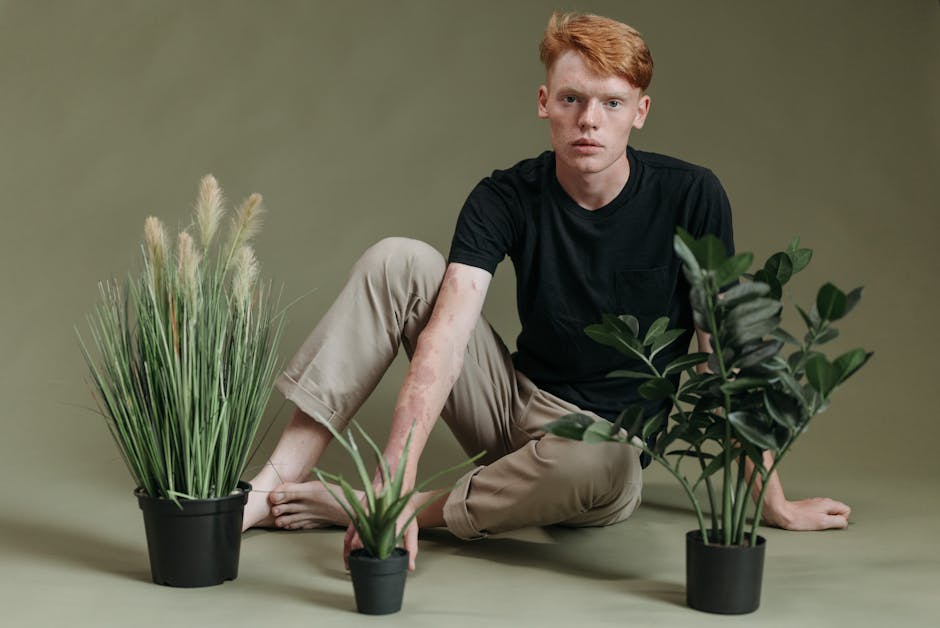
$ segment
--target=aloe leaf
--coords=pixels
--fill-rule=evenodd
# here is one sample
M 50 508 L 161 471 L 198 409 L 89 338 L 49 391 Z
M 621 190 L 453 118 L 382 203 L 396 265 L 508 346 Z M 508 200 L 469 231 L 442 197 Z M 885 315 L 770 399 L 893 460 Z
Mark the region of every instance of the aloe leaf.
M 485 450 L 478 453 L 472 457 L 459 463 L 437 472 L 433 474 L 425 480 L 417 484 L 414 490 L 416 492 L 420 492 L 436 480 L 444 475 L 463 467 L 469 466 L 481 458 L 486 454 Z

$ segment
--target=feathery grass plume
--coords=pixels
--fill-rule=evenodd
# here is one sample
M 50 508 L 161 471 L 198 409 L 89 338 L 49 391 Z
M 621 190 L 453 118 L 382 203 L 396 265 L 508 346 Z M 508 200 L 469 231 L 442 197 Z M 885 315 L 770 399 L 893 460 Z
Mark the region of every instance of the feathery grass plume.
M 94 394 L 123 458 L 138 485 L 151 496 L 171 499 L 220 497 L 234 490 L 244 470 L 280 366 L 276 349 L 282 333 L 285 313 L 267 285 L 260 282 L 257 259 L 245 241 L 257 233 L 260 196 L 251 195 L 234 222 L 232 238 L 239 248 L 203 251 L 198 243 L 218 228 L 221 193 L 215 180 L 203 179 L 196 205 L 198 235 L 191 230 L 180 232 L 172 251 L 163 224 L 155 217 L 147 218 L 142 246 L 143 270 L 129 276 L 126 291 L 111 283 L 100 286 L 100 303 L 88 320 L 92 343 L 86 343 L 79 332 L 79 342 L 95 388 Z M 237 266 L 229 276 L 225 271 L 230 261 Z
M 259 273 L 259 265 L 251 246 L 243 245 L 239 250 L 234 262 L 234 274 L 232 280 L 233 299 L 240 313 L 244 313 L 250 306 L 253 288 Z
M 177 250 L 177 274 L 183 294 L 189 299 L 189 303 L 195 306 L 197 298 L 200 282 L 199 264 L 202 256 L 195 250 L 193 239 L 187 231 L 183 231 L 178 235 Z
M 207 251 L 216 232 L 224 213 L 224 196 L 215 176 L 208 174 L 201 178 L 195 210 L 197 222 L 199 228 L 200 242 L 203 251 Z
M 262 197 L 259 193 L 253 193 L 244 201 L 233 218 L 225 264 L 225 270 L 229 268 L 233 261 L 235 255 L 241 246 L 245 244 L 261 230 L 261 215 L 263 214 Z
M 149 216 L 145 221 L 145 238 L 150 259 L 155 266 L 162 267 L 166 260 L 168 247 L 165 227 L 159 219 L 153 216 Z
M 155 294 L 162 294 L 161 286 L 164 279 L 164 271 L 168 253 L 168 240 L 165 228 L 161 221 L 153 216 L 149 216 L 145 221 L 144 229 L 147 257 L 151 282 Z

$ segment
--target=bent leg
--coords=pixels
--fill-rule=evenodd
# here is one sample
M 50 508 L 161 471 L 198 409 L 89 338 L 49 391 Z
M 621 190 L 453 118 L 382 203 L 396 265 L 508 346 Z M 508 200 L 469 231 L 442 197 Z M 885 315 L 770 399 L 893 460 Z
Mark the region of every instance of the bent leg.
M 540 426 L 566 413 L 577 411 L 576 407 L 543 391 L 535 390 L 517 422 L 518 429 L 528 434 L 531 439 L 515 451 L 464 475 L 450 494 L 444 506 L 444 518 L 449 529 L 459 538 L 472 539 L 523 527 L 556 524 L 575 526 L 596 526 L 613 524 L 627 519 L 639 505 L 642 486 L 642 477 L 638 449 L 619 443 L 585 443 L 549 435 L 541 436 Z M 523 388 L 533 385 L 522 376 L 520 380 Z
M 371 247 L 355 264 L 341 293 L 286 368 L 277 383 L 278 389 L 307 415 L 330 422 L 337 430 L 342 431 L 374 389 L 396 356 L 400 346 L 413 347 L 429 319 L 445 270 L 445 260 L 434 248 L 420 241 L 403 238 L 386 238 Z
M 315 482 L 308 483 L 306 496 L 301 481 L 307 478 L 331 438 L 329 431 L 310 417 L 328 421 L 340 432 L 372 392 L 394 359 L 402 343 L 410 351 L 428 320 L 444 273 L 445 263 L 441 254 L 425 243 L 405 238 L 386 238 L 369 248 L 353 267 L 341 293 L 287 366 L 277 382 L 277 387 L 297 408 L 267 464 L 252 481 L 253 489 L 245 512 L 244 528 L 276 524 L 280 527 L 317 527 L 318 523 L 329 525 L 331 521 L 317 515 L 297 526 L 296 507 L 323 498 L 322 488 Z M 288 514 L 295 518 L 279 518 Z

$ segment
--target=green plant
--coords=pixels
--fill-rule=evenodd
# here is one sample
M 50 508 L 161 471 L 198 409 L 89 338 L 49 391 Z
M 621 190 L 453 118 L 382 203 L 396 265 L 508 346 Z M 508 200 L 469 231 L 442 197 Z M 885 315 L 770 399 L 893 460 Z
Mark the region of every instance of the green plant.
M 663 410 L 648 418 L 639 404 L 623 409 L 613 425 L 579 414 L 567 415 L 548 425 L 544 430 L 568 438 L 594 442 L 617 441 L 635 444 L 668 470 L 680 483 L 692 503 L 703 539 L 727 545 L 743 543 L 749 499 L 758 476 L 764 481 L 752 511 L 751 544 L 755 542 L 768 478 L 815 415 L 827 409 L 832 391 L 865 364 L 872 354 L 860 348 L 847 351 L 832 361 L 816 348 L 839 335 L 833 324 L 848 314 L 861 298 L 861 287 L 846 294 L 829 282 L 822 286 L 809 313 L 796 306 L 808 329 L 801 342 L 780 327 L 782 286 L 809 263 L 813 251 L 800 247 L 796 237 L 785 251 L 776 253 L 753 276 L 745 274 L 754 259 L 750 252 L 727 257 L 722 242 L 710 234 L 696 240 L 681 228 L 673 241 L 688 282 L 695 326 L 709 334 L 713 353 L 691 353 L 662 366 L 654 360 L 657 354 L 684 334 L 682 329 L 669 329 L 666 316 L 653 322 L 641 337 L 636 317 L 603 315 L 603 322 L 584 329 L 591 338 L 636 360 L 638 370 L 617 370 L 608 376 L 641 380 L 637 391 L 646 400 L 663 402 Z M 708 530 L 696 489 L 705 483 L 712 524 Z M 774 453 L 774 463 L 768 470 L 763 463 L 763 450 Z M 688 460 L 695 466 L 692 478 L 686 476 L 682 463 Z M 744 460 L 751 459 L 756 471 L 747 479 Z M 712 480 L 721 471 L 720 494 Z M 786 344 L 796 348 L 787 356 L 781 355 Z
M 410 490 L 403 493 L 404 472 L 407 463 L 414 426 L 410 428 L 399 464 L 393 474 L 387 461 L 372 438 L 353 420 L 353 426 L 369 445 L 376 459 L 381 477 L 381 489 L 376 489 L 370 481 L 366 466 L 352 432 L 345 438 L 328 421 L 321 422 L 348 453 L 353 461 L 363 487 L 364 496 L 360 500 L 352 487 L 343 477 L 314 468 L 314 473 L 349 517 L 365 548 L 373 557 L 380 559 L 388 558 L 393 550 L 401 541 L 406 529 L 422 510 L 449 489 L 441 489 L 416 509 L 403 523 L 400 528 L 396 528 L 397 520 L 414 495 L 445 474 L 470 464 L 486 453 L 482 451 L 470 459 L 436 473 Z M 338 483 L 343 493 L 342 498 L 329 486 L 328 480 Z
M 273 387 L 277 364 L 276 348 L 283 328 L 284 311 L 276 311 L 270 285 L 258 281 L 259 266 L 248 242 L 260 230 L 261 196 L 253 193 L 241 206 L 231 224 L 228 240 L 217 247 L 211 246 L 225 212 L 222 192 L 212 175 L 202 178 L 195 209 L 198 243 L 186 229 L 179 234 L 174 256 L 168 245 L 166 231 L 157 217 L 146 219 L 142 270 L 136 277 L 129 274 L 123 290 L 116 279 L 99 285 L 100 301 L 88 322 L 97 356 L 92 355 L 77 328 L 78 339 L 94 385 L 96 402 L 135 481 L 148 495 L 173 499 L 219 497 L 233 492 L 248 461 L 251 445 Z

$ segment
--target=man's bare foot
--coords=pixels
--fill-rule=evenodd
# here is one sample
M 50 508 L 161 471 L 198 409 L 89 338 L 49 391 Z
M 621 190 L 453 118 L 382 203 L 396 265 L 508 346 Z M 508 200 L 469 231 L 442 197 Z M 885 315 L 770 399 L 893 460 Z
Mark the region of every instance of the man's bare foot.
M 283 481 L 274 468 L 267 464 L 250 482 L 252 489 L 249 493 L 248 500 L 244 510 L 242 531 L 255 527 L 269 528 L 274 526 L 274 517 L 270 511 L 270 504 L 268 500 L 268 495 L 273 488 L 280 485 Z
M 288 530 L 311 529 L 332 526 L 346 527 L 350 522 L 348 516 L 319 481 L 310 481 L 302 483 L 283 483 L 278 486 L 268 495 L 269 511 L 275 527 Z M 339 495 L 339 487 L 331 485 L 332 489 Z

